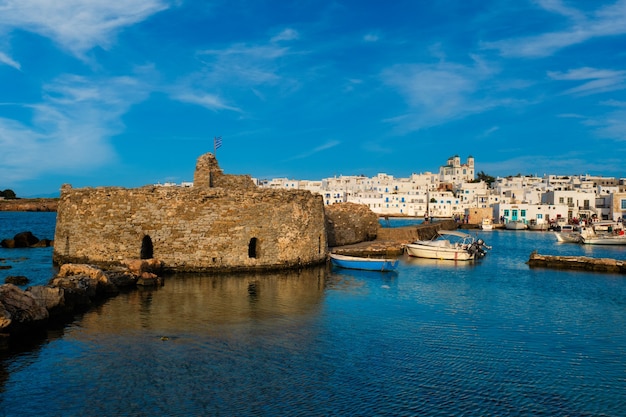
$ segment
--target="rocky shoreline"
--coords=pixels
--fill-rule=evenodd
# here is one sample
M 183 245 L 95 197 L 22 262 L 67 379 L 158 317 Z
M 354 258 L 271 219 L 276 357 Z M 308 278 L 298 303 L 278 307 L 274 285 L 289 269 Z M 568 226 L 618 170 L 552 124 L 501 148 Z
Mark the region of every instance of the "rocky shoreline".
M 26 199 L 17 198 L 19 199 L 0 199 L 0 211 L 19 211 L 42 212 L 57 212 L 59 198 L 48 198 Z
M 66 264 L 61 266 L 58 273 L 46 285 L 28 287 L 25 291 L 13 284 L 0 284 L 0 350 L 10 348 L 11 339 L 28 338 L 40 331 L 45 331 L 50 323 L 73 317 L 77 312 L 85 311 L 101 300 L 115 296 L 122 291 L 143 287 L 153 287 L 162 285 L 163 281 L 159 274 L 163 266 L 160 261 L 153 259 L 144 260 L 137 259 L 124 261 L 124 266 L 111 270 L 103 270 L 91 265 L 79 264 Z

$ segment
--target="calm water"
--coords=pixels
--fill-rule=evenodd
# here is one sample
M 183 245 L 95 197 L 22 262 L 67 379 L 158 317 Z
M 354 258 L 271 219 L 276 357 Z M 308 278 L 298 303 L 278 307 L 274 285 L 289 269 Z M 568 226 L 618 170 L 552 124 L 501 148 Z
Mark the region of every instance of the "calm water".
M 397 274 L 314 269 L 302 272 L 259 275 L 181 276 L 168 278 L 162 288 L 120 295 L 84 315 L 31 350 L 6 355 L 0 363 L 0 416 L 142 416 L 165 415 L 188 416 L 366 416 L 439 416 L 626 416 L 626 276 L 529 269 L 525 263 L 533 249 L 546 254 L 571 254 L 626 259 L 626 248 L 605 248 L 556 243 L 552 233 L 517 231 L 478 232 L 494 248 L 478 265 L 404 259 Z M 42 214 L 27 214 L 33 221 Z

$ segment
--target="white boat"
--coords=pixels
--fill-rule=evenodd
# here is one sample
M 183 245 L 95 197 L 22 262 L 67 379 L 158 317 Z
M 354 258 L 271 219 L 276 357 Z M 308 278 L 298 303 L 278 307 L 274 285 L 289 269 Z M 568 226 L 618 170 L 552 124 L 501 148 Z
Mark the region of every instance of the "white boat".
M 580 227 L 569 224 L 564 224 L 557 227 L 554 233 L 558 242 L 565 243 L 580 243 L 581 239 Z
M 626 245 L 626 236 L 623 231 L 617 234 L 615 233 L 610 233 L 591 236 L 588 237 L 582 236 L 580 241 L 584 244 L 599 245 Z
M 539 231 L 544 231 L 548 230 L 549 226 L 550 225 L 546 222 L 539 222 L 535 219 L 531 219 L 528 225 L 528 229 L 530 230 Z
M 398 259 L 375 258 L 370 258 L 351 256 L 330 253 L 330 258 L 333 265 L 343 268 L 352 269 L 387 272 L 385 271 L 393 271 L 397 268 L 399 261 Z
M 509 230 L 522 230 L 527 229 L 528 226 L 521 220 L 516 220 L 514 221 L 507 221 L 505 224 L 505 228 Z
M 592 222 L 589 226 L 581 228 L 581 243 L 597 245 L 626 245 L 626 235 L 624 234 L 623 225 L 620 223 L 609 221 L 600 221 L 596 222 Z
M 485 230 L 493 230 L 493 223 L 491 219 L 492 218 L 483 218 L 481 223 L 480 225 L 480 229 Z
M 614 232 L 618 232 L 623 229 L 623 223 L 609 220 L 600 220 L 598 221 L 594 221 L 589 223 L 588 227 L 591 227 L 596 234 L 609 233 Z
M 422 258 L 451 260 L 468 261 L 483 257 L 486 254 L 485 249 L 490 249 L 482 239 L 476 239 L 472 236 L 468 234 L 456 231 L 439 230 L 437 235 L 431 240 L 420 240 L 404 246 L 406 251 L 409 256 Z

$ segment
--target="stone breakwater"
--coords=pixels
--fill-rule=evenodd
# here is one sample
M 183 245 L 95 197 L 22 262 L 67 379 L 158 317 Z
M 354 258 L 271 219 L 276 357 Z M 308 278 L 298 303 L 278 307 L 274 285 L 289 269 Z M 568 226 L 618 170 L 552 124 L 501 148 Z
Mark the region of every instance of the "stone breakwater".
M 579 256 L 560 256 L 542 255 L 534 252 L 531 253 L 528 263 L 529 267 L 540 268 L 565 269 L 579 270 L 599 272 L 615 273 L 626 274 L 626 261 L 607 258 L 595 258 Z
M 45 330 L 50 322 L 73 317 L 75 313 L 86 310 L 102 299 L 117 295 L 121 290 L 148 286 L 152 287 L 162 285 L 162 278 L 158 275 L 162 270 L 162 262 L 154 259 L 144 260 L 137 259 L 124 261 L 124 265 L 112 270 L 102 270 L 91 265 L 77 264 L 66 264 L 61 266 L 58 273 L 44 286 L 33 286 L 24 290 L 13 284 L 0 284 L 0 348 L 7 348 L 12 337 L 29 336 L 36 332 Z
M 21 211 L 44 212 L 56 212 L 58 207 L 58 199 L 51 199 L 44 198 L 40 199 L 12 199 L 10 200 L 0 199 L 0 211 Z

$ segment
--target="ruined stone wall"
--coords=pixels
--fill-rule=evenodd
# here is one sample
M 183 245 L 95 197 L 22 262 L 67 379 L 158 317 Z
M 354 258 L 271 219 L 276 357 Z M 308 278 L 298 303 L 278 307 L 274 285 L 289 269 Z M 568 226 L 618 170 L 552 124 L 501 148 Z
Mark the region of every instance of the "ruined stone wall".
M 303 190 L 273 190 L 249 187 L 246 177 L 219 175 L 212 178 L 213 183 L 196 186 L 197 172 L 191 188 L 149 186 L 132 189 L 109 187 L 74 189 L 67 185 L 62 188 L 58 208 L 53 259 L 55 263 L 80 262 L 108 265 L 120 263 L 124 259 L 139 258 L 142 252 L 164 262 L 165 268 L 179 271 L 276 269 L 319 263 L 325 260 L 327 247 L 323 201 L 322 197 Z M 221 178 L 229 187 L 216 187 Z
M 332 247 L 346 245 L 376 239 L 379 226 L 378 216 L 373 212 L 366 205 L 353 203 L 338 203 L 325 207 L 326 217 L 326 225 L 328 237 L 328 245 Z

